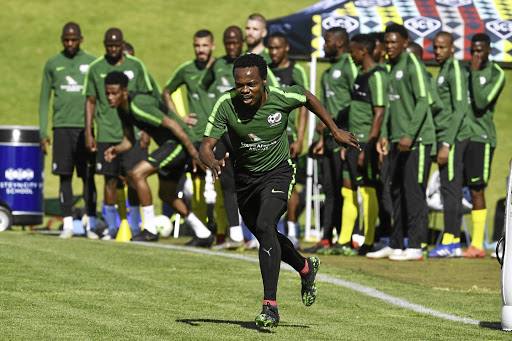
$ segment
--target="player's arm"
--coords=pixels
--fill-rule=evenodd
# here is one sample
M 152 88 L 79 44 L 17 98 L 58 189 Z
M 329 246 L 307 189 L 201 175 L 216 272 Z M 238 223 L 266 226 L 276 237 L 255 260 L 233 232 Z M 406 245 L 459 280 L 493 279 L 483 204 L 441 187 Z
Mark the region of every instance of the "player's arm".
M 481 84 L 482 71 L 478 70 L 472 70 L 471 73 L 472 90 L 471 95 L 474 103 L 477 109 L 483 111 L 490 105 L 496 101 L 505 84 L 505 72 L 496 64 L 492 64 L 492 74 L 490 78 L 486 80 L 484 84 Z
M 299 108 L 298 116 L 297 133 L 297 140 L 290 144 L 291 156 L 292 157 L 298 156 L 302 151 L 303 143 L 305 132 L 308 112 L 306 108 L 306 107 L 303 106 Z
M 349 145 L 361 150 L 358 141 L 355 137 L 353 133 L 339 129 L 336 125 L 324 106 L 320 102 L 312 93 L 304 89 L 304 93 L 306 97 L 305 107 L 316 115 L 326 126 L 331 132 L 333 136 L 337 143 L 344 146 Z
M 47 155 L 47 145 L 50 145 L 50 138 L 47 133 L 49 104 L 52 88 L 51 76 L 50 71 L 50 67 L 47 62 L 45 66 L 43 73 L 41 88 L 39 107 L 39 115 L 40 137 L 40 147 L 44 154 Z
M 176 106 L 172 99 L 172 94 L 183 84 L 185 84 L 185 77 L 183 69 L 188 63 L 184 63 L 178 68 L 167 82 L 163 91 L 162 96 L 164 102 L 169 109 L 178 115 L 189 127 L 194 126 L 198 122 L 196 113 L 190 113 L 182 117 L 179 114 Z
M 97 148 L 95 139 L 92 133 L 92 128 L 95 110 L 96 102 L 96 97 L 92 96 L 87 96 L 85 104 L 85 129 L 84 133 L 86 148 L 91 152 L 96 152 Z
M 213 151 L 218 141 L 217 139 L 208 136 L 204 136 L 200 148 L 199 153 L 199 157 L 204 165 L 212 170 L 213 182 L 218 179 L 222 171 L 226 164 L 226 161 L 229 157 L 229 153 L 226 153 L 222 159 L 218 160 L 216 159 Z
M 132 141 L 134 140 L 133 131 L 133 126 L 125 126 L 123 123 L 123 137 L 122 141 L 118 144 L 114 146 L 109 147 L 104 153 L 104 157 L 107 162 L 111 162 L 116 156 L 129 150 L 133 147 Z

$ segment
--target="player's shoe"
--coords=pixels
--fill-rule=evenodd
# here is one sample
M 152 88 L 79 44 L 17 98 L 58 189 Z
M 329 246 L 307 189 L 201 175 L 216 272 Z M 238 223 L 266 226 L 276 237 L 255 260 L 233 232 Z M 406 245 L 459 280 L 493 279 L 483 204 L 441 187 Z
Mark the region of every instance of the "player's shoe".
M 362 256 L 366 256 L 368 253 L 376 251 L 375 250 L 373 246 L 374 245 L 371 245 L 363 244 L 360 248 L 356 250 L 357 254 L 357 255 Z
M 393 254 L 389 256 L 389 259 L 393 261 L 422 261 L 424 258 L 423 252 L 422 248 L 406 248 L 404 251 L 399 254 Z
M 327 239 L 323 239 L 321 240 L 313 246 L 310 247 L 303 250 L 304 252 L 313 253 L 317 253 L 319 249 L 325 248 L 329 248 L 331 246 L 331 242 Z
M 317 294 L 316 277 L 320 264 L 321 263 L 319 258 L 315 256 L 312 256 L 307 258 L 308 263 L 309 267 L 309 272 L 305 275 L 301 275 L 301 293 L 303 304 L 307 306 L 311 306 L 315 302 Z
M 484 258 L 485 256 L 485 251 L 484 249 L 480 249 L 472 245 L 470 245 L 467 249 L 462 252 L 462 257 L 467 258 Z
M 59 238 L 64 239 L 68 239 L 72 237 L 73 237 L 74 234 L 73 229 L 63 229 L 63 231 L 59 234 Z
M 93 240 L 98 240 L 99 238 L 99 237 L 95 232 L 91 230 L 87 230 L 86 233 L 87 238 Z
M 439 245 L 428 253 L 428 257 L 431 258 L 456 258 L 461 257 L 461 250 L 460 243 L 451 243 L 451 244 L 444 245 L 446 244 L 441 244 Z
M 131 238 L 131 241 L 153 242 L 154 242 L 158 241 L 159 237 L 159 236 L 158 232 L 157 234 L 150 233 L 148 230 L 144 230 L 135 236 Z
M 256 325 L 259 327 L 268 327 L 272 328 L 277 326 L 279 322 L 280 319 L 277 306 L 272 306 L 268 302 L 267 305 L 263 305 L 262 311 L 255 319 Z
M 336 243 L 331 247 L 327 249 L 323 249 L 324 254 L 323 252 L 322 254 L 329 255 L 335 255 L 352 256 L 356 255 L 356 250 L 346 245 L 341 245 L 343 244 Z M 320 253 L 320 250 L 317 252 Z
M 185 246 L 207 247 L 209 247 L 213 244 L 214 240 L 214 235 L 212 234 L 205 238 L 199 238 L 196 236 L 193 237 L 193 239 L 186 243 Z
M 101 240 L 108 241 L 112 240 L 114 238 L 109 234 L 104 235 L 101 239 Z
M 402 249 L 394 249 L 388 246 L 385 247 L 377 251 L 366 253 L 366 257 L 370 259 L 377 259 L 388 258 L 393 255 L 398 255 L 402 253 Z
M 230 240 L 229 240 L 223 243 L 219 244 L 218 244 L 212 247 L 212 249 L 217 250 L 235 250 L 245 245 L 245 241 L 237 242 Z

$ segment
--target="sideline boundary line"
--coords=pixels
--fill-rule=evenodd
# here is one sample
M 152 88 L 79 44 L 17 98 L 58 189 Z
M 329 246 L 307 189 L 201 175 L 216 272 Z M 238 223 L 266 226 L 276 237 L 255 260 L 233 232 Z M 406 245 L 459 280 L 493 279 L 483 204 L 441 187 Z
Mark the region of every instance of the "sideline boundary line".
M 480 321 L 440 312 L 409 301 L 386 294 L 376 289 L 355 283 L 325 275 L 318 274 L 316 278 L 320 281 L 325 282 L 344 287 L 348 289 L 353 290 L 367 296 L 375 298 L 396 306 L 414 311 L 422 314 L 434 316 L 443 319 L 472 325 L 481 326 L 485 324 Z M 213 255 L 247 261 L 255 263 L 260 262 L 257 258 L 208 250 L 196 248 L 177 246 L 165 244 L 154 244 L 146 242 L 133 242 L 129 243 L 146 246 L 192 252 L 209 255 Z M 295 273 L 295 270 L 290 266 L 281 262 L 281 269 Z

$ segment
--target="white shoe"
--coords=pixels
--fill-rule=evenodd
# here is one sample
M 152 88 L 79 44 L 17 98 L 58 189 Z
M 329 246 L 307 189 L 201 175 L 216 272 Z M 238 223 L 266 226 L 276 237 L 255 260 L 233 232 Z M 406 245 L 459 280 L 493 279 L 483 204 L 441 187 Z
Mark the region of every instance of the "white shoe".
M 389 257 L 390 260 L 397 261 L 419 261 L 423 260 L 424 256 L 423 255 L 423 250 L 420 248 L 406 248 L 404 251 L 399 254 L 394 254 Z
M 59 238 L 65 239 L 69 239 L 69 238 L 73 237 L 74 234 L 73 229 L 64 229 L 59 236 Z
M 239 242 L 231 241 L 233 240 L 229 240 L 225 242 L 214 246 L 213 245 L 212 249 L 217 250 L 235 250 L 241 247 L 245 246 L 245 242 L 243 240 Z
M 99 238 L 99 237 L 94 231 L 88 230 L 87 232 L 86 230 L 86 235 L 88 239 L 94 240 L 98 240 Z
M 370 252 L 366 254 L 366 257 L 372 259 L 377 259 L 388 258 L 393 255 L 400 254 L 402 253 L 402 250 L 398 249 L 392 249 L 391 247 L 387 246 L 375 252 Z
M 245 248 L 248 249 L 255 249 L 259 248 L 259 243 L 257 239 L 255 238 L 254 238 L 250 240 L 245 244 Z
M 101 240 L 108 241 L 113 239 L 112 236 L 111 237 L 108 233 L 107 235 L 104 235 L 101 239 Z

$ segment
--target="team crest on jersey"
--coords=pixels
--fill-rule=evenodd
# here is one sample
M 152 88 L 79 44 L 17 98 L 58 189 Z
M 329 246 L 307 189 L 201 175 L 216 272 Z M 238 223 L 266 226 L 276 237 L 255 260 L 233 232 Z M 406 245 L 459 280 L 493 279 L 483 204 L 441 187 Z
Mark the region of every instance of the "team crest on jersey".
M 486 83 L 486 78 L 482 76 L 479 78 L 479 81 L 482 86 L 483 85 Z
M 438 82 L 437 80 L 438 85 L 439 85 L 443 84 L 444 80 L 444 78 L 445 77 L 441 76 L 438 78 Z
M 340 78 L 342 73 L 341 70 L 334 70 L 332 74 L 332 76 L 335 80 L 336 79 Z
M 124 72 L 124 73 L 130 80 L 134 78 L 134 76 L 135 76 L 133 71 L 131 70 L 127 70 L 125 71 Z
M 79 67 L 79 71 L 83 74 L 84 74 L 88 71 L 89 67 L 89 65 L 87 64 L 81 64 Z
M 252 142 L 258 142 L 262 141 L 262 139 L 256 135 L 252 133 L 249 133 L 248 135 Z
M 282 118 L 282 114 L 279 112 L 277 112 L 268 116 L 267 120 L 271 127 L 274 126 L 278 125 L 281 122 Z
M 396 79 L 399 80 L 403 78 L 403 72 L 402 70 L 398 70 L 396 73 Z

